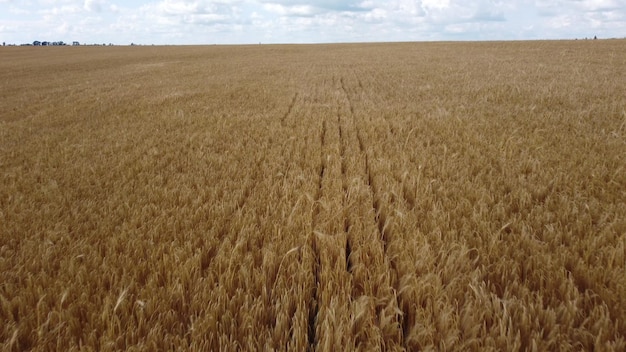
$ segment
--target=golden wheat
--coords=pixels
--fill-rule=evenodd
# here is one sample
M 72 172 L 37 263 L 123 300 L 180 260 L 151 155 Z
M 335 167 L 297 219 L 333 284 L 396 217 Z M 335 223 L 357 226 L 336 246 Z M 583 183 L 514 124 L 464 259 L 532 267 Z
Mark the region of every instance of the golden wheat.
M 280 46 L 1 48 L 0 74 L 0 340 L 3 350 L 514 350 L 626 350 L 626 142 L 626 47 L 622 40 L 467 43 L 420 43 Z

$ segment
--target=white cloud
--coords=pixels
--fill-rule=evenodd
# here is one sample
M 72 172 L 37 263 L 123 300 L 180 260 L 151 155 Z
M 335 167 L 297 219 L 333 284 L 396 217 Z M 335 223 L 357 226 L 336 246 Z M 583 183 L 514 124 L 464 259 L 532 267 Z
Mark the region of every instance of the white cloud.
M 194 24 L 211 25 L 209 24 L 223 23 L 227 22 L 228 16 L 217 14 L 197 14 L 193 15 L 184 17 L 184 21 L 187 23 Z
M 295 5 L 287 6 L 277 3 L 268 3 L 263 6 L 265 10 L 275 13 L 282 16 L 312 16 L 321 13 L 320 10 L 310 5 Z
M 166 15 L 181 15 L 201 13 L 206 13 L 206 12 L 202 4 L 198 2 L 191 2 L 179 0 L 167 0 L 161 2 L 156 5 L 156 10 L 160 13 Z
M 80 13 L 84 10 L 80 7 L 75 5 L 63 5 L 63 6 L 44 9 L 39 10 L 40 14 L 44 15 L 44 18 L 53 18 L 58 17 L 64 15 L 70 15 Z
M 18 7 L 14 6 L 10 6 L 8 12 L 14 15 L 22 16 L 20 15 L 26 15 L 30 13 L 30 11 L 23 8 Z
M 579 1 L 579 5 L 583 9 L 589 11 L 602 11 L 613 10 L 618 9 L 625 6 L 623 2 L 619 2 L 615 0 L 585 0 Z
M 56 28 L 55 32 L 59 34 L 66 34 L 68 33 L 72 30 L 72 26 L 69 24 L 65 22 Z
M 421 1 L 422 7 L 426 10 L 442 10 L 447 8 L 450 7 L 450 1 L 448 0 L 423 0 Z
M 83 6 L 85 10 L 93 12 L 101 12 L 105 6 L 106 5 L 106 1 L 102 0 L 85 0 Z
M 27 42 L 50 35 L 63 37 L 50 40 L 93 42 L 176 44 L 280 42 L 306 42 L 476 39 L 525 39 L 623 36 L 626 31 L 626 4 L 620 0 L 467 0 L 311 0 L 37 0 L 0 0 L 0 32 L 6 41 Z

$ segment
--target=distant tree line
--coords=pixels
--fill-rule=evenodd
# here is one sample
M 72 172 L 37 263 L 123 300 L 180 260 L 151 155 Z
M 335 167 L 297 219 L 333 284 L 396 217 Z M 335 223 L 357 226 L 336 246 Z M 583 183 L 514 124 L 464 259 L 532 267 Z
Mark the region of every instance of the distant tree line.
M 63 46 L 68 45 L 62 41 L 57 41 L 53 42 L 47 41 L 35 41 L 31 44 L 34 46 Z
M 78 41 L 74 41 L 70 44 L 66 43 L 63 41 L 40 41 L 36 40 L 31 43 L 24 43 L 19 45 L 22 46 L 69 46 L 67 45 L 76 46 L 84 45 L 93 46 L 113 46 L 113 44 L 112 43 L 106 44 L 105 43 L 101 44 L 82 44 Z M 3 41 L 2 46 L 16 46 L 16 44 L 8 44 L 4 42 Z

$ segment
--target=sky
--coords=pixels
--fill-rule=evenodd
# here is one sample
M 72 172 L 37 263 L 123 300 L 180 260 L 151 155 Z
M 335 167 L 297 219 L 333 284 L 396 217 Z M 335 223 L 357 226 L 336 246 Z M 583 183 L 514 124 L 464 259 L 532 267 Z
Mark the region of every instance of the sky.
M 626 0 L 464 0 L 312 0 L 132 0 L 128 1 L 108 0 L 0 0 L 0 41 L 13 44 L 30 43 L 36 40 L 125 45 L 130 44 L 229 44 L 423 41 L 569 39 L 590 37 L 607 38 L 626 38 Z

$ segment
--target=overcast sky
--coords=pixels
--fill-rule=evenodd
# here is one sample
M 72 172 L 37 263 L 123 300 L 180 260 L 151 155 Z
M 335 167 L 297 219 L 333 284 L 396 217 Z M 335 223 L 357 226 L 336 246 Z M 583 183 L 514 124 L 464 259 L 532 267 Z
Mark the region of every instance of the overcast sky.
M 572 39 L 597 36 L 601 38 L 626 38 L 626 0 L 513 0 L 509 1 L 489 0 L 338 0 L 157 0 L 0 0 L 0 41 L 11 43 L 31 43 L 36 40 L 90 43 L 138 44 L 214 44 L 287 43 L 464 40 Z

